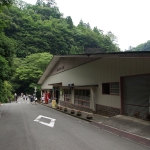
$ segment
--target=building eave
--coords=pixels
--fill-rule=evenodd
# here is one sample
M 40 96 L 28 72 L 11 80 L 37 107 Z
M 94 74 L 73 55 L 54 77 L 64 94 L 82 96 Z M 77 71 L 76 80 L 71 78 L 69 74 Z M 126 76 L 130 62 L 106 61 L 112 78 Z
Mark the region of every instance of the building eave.
M 38 82 L 38 84 L 42 84 L 49 73 L 53 67 L 58 61 L 60 57 L 56 57 L 54 55 L 51 61 L 48 65 L 46 69 Z
M 89 54 L 91 53 L 85 54 L 80 54 L 64 55 L 54 55 L 51 61 L 47 67 L 43 74 L 38 82 L 38 84 L 43 84 L 44 81 L 48 75 L 55 65 L 59 60 L 59 59 L 64 57 L 67 58 L 71 57 L 84 58 L 88 58 L 86 57 L 93 58 L 98 58 L 96 59 L 101 58 L 142 58 L 140 57 L 144 58 L 142 57 L 146 58 L 150 58 L 150 51 L 140 51 L 140 52 L 135 51 L 133 52 L 121 52 L 105 53 L 97 53 Z

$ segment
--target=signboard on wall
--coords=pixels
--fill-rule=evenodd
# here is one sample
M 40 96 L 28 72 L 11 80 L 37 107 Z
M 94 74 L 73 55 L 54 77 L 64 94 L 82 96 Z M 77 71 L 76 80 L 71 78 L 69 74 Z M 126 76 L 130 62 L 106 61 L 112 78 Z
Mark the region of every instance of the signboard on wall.
M 57 70 L 58 71 L 64 70 L 64 66 L 60 66 L 62 67 L 58 67 Z

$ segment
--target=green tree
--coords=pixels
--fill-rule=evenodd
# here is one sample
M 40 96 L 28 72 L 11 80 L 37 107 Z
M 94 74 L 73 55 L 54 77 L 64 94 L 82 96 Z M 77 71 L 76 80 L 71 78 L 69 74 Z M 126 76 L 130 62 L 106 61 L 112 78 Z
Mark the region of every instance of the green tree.
M 43 72 L 46 68 L 48 64 L 51 60 L 52 59 L 52 55 L 48 53 L 35 53 L 37 54 L 32 54 L 21 60 L 17 59 L 15 60 L 17 61 L 15 65 L 18 65 L 16 64 L 20 63 L 16 69 L 15 76 L 14 74 L 13 79 L 12 81 L 13 85 L 17 85 L 16 90 L 18 90 L 18 92 L 28 93 L 32 94 L 33 92 L 34 87 L 36 86 L 40 89 L 39 85 L 37 85 L 37 83 L 39 79 L 43 73 Z
M 68 26 L 69 24 L 69 29 L 72 29 L 74 25 L 73 24 L 72 18 L 69 16 L 67 16 L 66 19 Z
M 4 90 L 4 81 L 9 79 L 12 75 L 11 82 L 13 92 L 19 91 L 20 92 L 33 92 L 33 88 L 36 84 L 52 56 L 53 55 L 80 54 L 82 54 L 86 48 L 100 48 L 107 52 L 116 52 L 120 50 L 115 42 L 116 37 L 113 33 L 109 32 L 105 34 L 95 26 L 93 30 L 90 26 L 90 23 L 84 23 L 81 19 L 78 26 L 74 26 L 71 16 L 65 18 L 60 12 L 58 7 L 55 6 L 55 1 L 51 0 L 47 1 L 42 0 L 38 0 L 36 5 L 32 5 L 28 4 L 24 1 L 18 0 L 13 6 L 9 8 L 3 5 L 3 9 L 1 10 L 0 17 L 0 61 L 2 65 L 0 75 L 3 80 L 0 81 L 1 82 L 0 91 L 3 87 Z M 144 48 L 147 49 L 147 47 Z
M 99 28 L 95 27 L 94 26 L 93 31 L 98 34 L 103 34 L 103 30 L 97 29 Z
M 139 46 L 133 47 L 132 47 L 128 50 L 131 51 L 150 51 L 150 40 L 146 42 L 138 45 Z
M 14 40 L 13 40 L 9 38 L 5 35 L 4 30 L 5 28 L 9 27 L 10 19 L 10 17 L 6 15 L 6 14 L 2 12 L 3 9 L 7 10 L 7 7 L 11 6 L 13 2 L 13 0 L 1 0 L 0 3 L 0 97 L 1 97 L 0 101 L 3 102 L 7 102 L 9 96 L 10 98 L 11 96 L 11 94 L 12 88 L 9 82 L 10 81 L 5 81 L 10 79 L 12 72 L 12 64 L 14 51 L 14 47 L 15 43 Z
M 0 10 L 5 6 L 9 7 L 10 6 L 13 4 L 14 0 L 0 0 Z
M 111 33 L 104 35 L 102 31 L 95 27 L 92 31 L 89 23 L 84 23 L 81 19 L 78 26 L 76 28 L 73 24 L 73 22 L 70 16 L 63 18 L 61 13 L 59 12 L 59 8 L 55 6 L 49 7 L 43 4 L 44 2 L 40 0 L 39 3 L 42 3 L 42 5 L 27 5 L 24 9 L 20 9 L 15 6 L 8 10 L 4 9 L 4 14 L 11 18 L 10 28 L 5 30 L 5 34 L 16 41 L 17 43 L 16 49 L 16 53 L 17 57 L 24 58 L 31 54 L 45 52 L 49 52 L 56 55 L 75 54 L 82 54 L 85 48 L 100 48 L 104 49 L 108 52 L 112 51 L 118 51 L 118 48 L 111 36 L 112 34 L 115 38 L 115 35 Z M 9 20 L 8 18 L 4 20 Z
M 12 89 L 7 87 L 10 87 L 10 85 L 8 81 L 9 81 L 11 76 L 13 73 L 13 68 L 12 70 L 13 64 L 13 60 L 14 48 L 14 44 L 13 40 L 12 40 L 7 37 L 6 37 L 4 33 L 0 33 L 0 85 L 1 83 L 0 88 L 0 92 L 1 102 L 7 102 L 8 97 L 10 97 L 10 94 Z

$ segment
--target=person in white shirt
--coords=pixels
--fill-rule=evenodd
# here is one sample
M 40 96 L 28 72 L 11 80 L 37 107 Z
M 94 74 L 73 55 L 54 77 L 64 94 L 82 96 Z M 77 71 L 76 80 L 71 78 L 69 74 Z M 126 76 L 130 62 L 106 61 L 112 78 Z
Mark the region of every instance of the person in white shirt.
M 34 97 L 35 104 L 36 106 L 37 98 L 37 97 Z
M 25 100 L 25 97 L 27 96 L 23 95 L 23 100 Z
M 44 100 L 44 96 L 41 97 L 41 101 L 43 104 Z

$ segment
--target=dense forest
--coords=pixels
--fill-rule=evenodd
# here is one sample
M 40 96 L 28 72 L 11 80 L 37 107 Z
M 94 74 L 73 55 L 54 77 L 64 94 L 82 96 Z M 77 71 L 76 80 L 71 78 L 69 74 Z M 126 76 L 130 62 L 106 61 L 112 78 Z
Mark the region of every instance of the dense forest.
M 128 51 L 150 51 L 150 41 L 148 41 L 146 42 L 141 44 L 135 47 L 132 47 L 130 46 Z
M 89 23 L 84 23 L 81 19 L 77 26 L 74 25 L 71 16 L 64 17 L 57 6 L 54 0 L 49 0 L 45 2 L 41 0 L 37 0 L 37 4 L 33 5 L 28 4 L 22 1 L 18 1 L 8 0 L 10 1 L 1 0 L 0 7 L 0 65 L 1 63 L 0 72 L 0 94 L 2 102 L 6 102 L 9 97 L 13 98 L 12 93 L 17 92 L 19 95 L 21 92 L 29 94 L 33 94 L 35 85 L 40 92 L 40 87 L 37 83 L 40 77 L 48 64 L 52 58 L 53 55 L 80 54 L 84 53 L 84 50 L 88 48 L 99 48 L 106 52 L 116 52 L 120 51 L 119 47 L 115 44 L 116 36 L 110 31 L 105 35 L 102 30 L 97 28 L 98 27 L 91 28 Z

